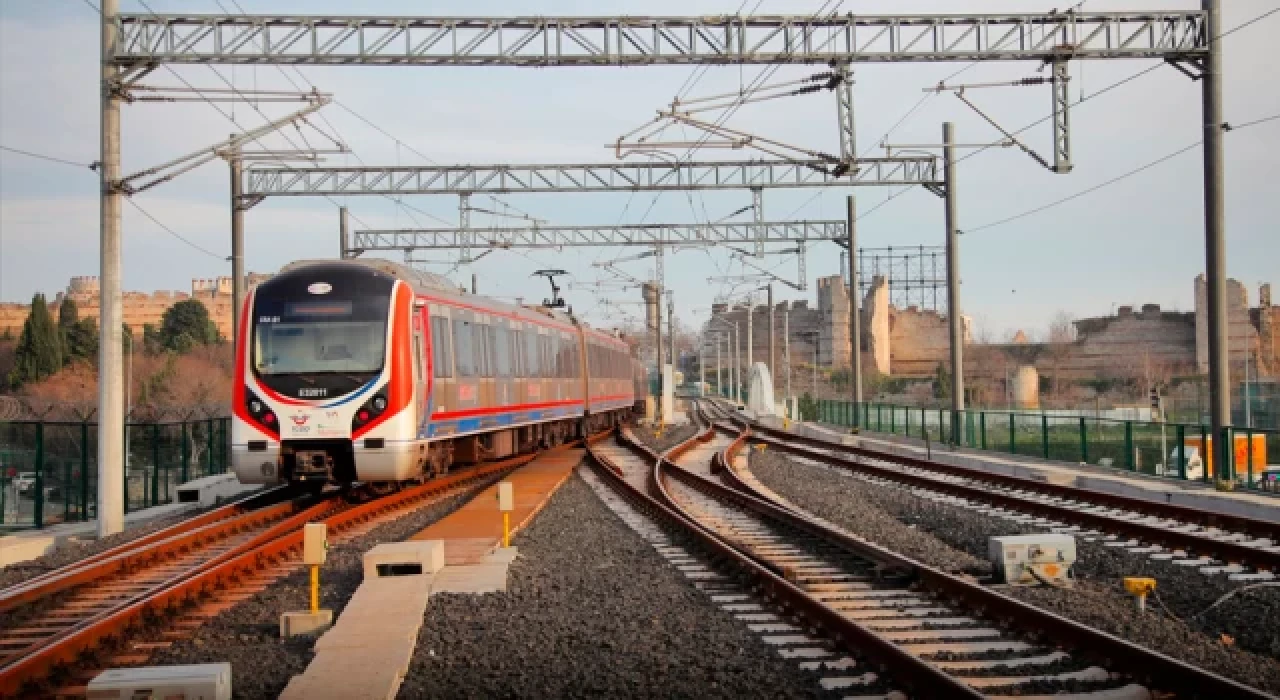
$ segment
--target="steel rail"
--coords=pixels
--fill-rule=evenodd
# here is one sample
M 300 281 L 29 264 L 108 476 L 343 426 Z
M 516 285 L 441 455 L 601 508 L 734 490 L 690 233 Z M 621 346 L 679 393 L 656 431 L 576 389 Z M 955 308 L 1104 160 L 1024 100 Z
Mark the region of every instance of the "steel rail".
M 731 488 L 683 470 L 677 470 L 681 478 L 697 488 L 791 527 L 821 538 L 850 552 L 889 567 L 911 571 L 918 582 L 938 595 L 1014 628 L 1034 639 L 1068 647 L 1075 655 L 1098 662 L 1105 667 L 1117 668 L 1150 688 L 1163 688 L 1178 695 L 1209 698 L 1273 698 L 1269 694 L 1155 651 L 1020 601 L 961 577 L 950 574 L 834 528 L 809 516 L 781 506 L 740 479 L 730 465 L 734 456 L 752 437 L 751 427 L 744 425 L 737 438 L 715 456 L 720 461 L 718 472 L 733 484 Z
M 986 502 L 1018 511 L 1082 525 L 1139 539 L 1149 543 L 1199 556 L 1210 556 L 1225 562 L 1250 566 L 1256 570 L 1280 572 L 1280 552 L 1133 520 L 1127 520 L 992 490 L 977 485 L 941 480 L 864 462 L 835 452 L 846 452 L 857 457 L 883 461 L 974 481 L 1084 503 L 1135 512 L 1139 514 L 1221 529 L 1225 534 L 1236 533 L 1280 543 L 1280 524 L 1245 517 L 1209 512 L 1193 508 L 1037 481 L 851 446 L 791 434 L 756 425 L 752 438 L 787 452 L 842 468 L 966 499 Z
M 259 534 L 246 543 L 181 573 L 112 609 L 105 611 L 66 630 L 0 667 L 0 696 L 9 697 L 41 681 L 59 665 L 72 663 L 105 639 L 123 634 L 149 614 L 161 614 L 185 601 L 236 579 L 240 574 L 253 571 L 301 547 L 303 535 L 301 526 L 318 514 L 331 531 L 341 531 L 388 512 L 408 507 L 421 501 L 461 487 L 475 480 L 519 467 L 535 458 L 538 454 L 529 454 L 486 465 L 435 480 L 362 504 L 350 506 L 332 514 L 315 510 L 325 507 L 324 503 L 314 506 Z
M 692 448 L 698 442 L 709 440 L 714 431 L 709 429 L 660 455 L 637 443 L 627 430 L 622 431 L 622 442 L 653 463 L 649 485 L 661 495 L 657 497 L 639 491 L 623 477 L 621 468 L 595 450 L 587 450 L 593 462 L 617 491 L 639 508 L 656 514 L 667 522 L 692 535 L 713 558 L 726 562 L 751 582 L 761 594 L 777 601 L 789 611 L 803 617 L 853 654 L 873 659 L 889 669 L 894 680 L 924 697 L 983 697 L 965 683 L 930 665 L 831 607 L 811 596 L 768 566 L 736 548 L 685 512 L 663 487 L 659 475 L 663 464 Z
M 0 591 L 0 612 L 6 612 L 5 601 L 7 593 L 21 586 L 28 586 L 59 577 L 70 572 L 142 547 L 203 526 L 272 505 L 288 495 L 288 486 L 281 486 L 265 490 L 244 500 L 221 506 L 143 536 L 128 541 L 70 564 L 38 575 Z
M 273 521 L 288 517 L 299 509 L 298 503 L 285 502 L 242 513 L 223 513 L 221 518 L 213 518 L 211 513 L 160 531 L 137 541 L 125 543 L 115 548 L 34 579 L 16 584 L 0 592 L 0 614 L 25 605 L 29 605 L 64 591 L 114 575 L 130 573 L 173 555 L 214 544 L 234 534 L 266 526 Z M 306 512 L 314 514 L 337 506 L 331 499 L 305 508 Z

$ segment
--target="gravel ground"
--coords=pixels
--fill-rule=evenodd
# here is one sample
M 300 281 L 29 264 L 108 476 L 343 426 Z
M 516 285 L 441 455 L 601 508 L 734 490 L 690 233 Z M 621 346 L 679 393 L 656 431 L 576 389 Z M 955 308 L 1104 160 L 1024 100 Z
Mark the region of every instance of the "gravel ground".
M 1280 692 L 1280 631 L 1274 623 L 1280 616 L 1280 595 L 1274 587 L 1243 592 L 1208 614 L 1199 614 L 1226 593 L 1241 586 L 1221 576 L 1207 576 L 1196 571 L 1077 538 L 1076 587 L 1072 590 L 1020 587 L 1003 588 L 1005 592 L 1035 605 L 1272 693 Z M 988 536 L 1041 531 L 954 506 L 937 503 L 897 489 L 874 485 L 767 451 L 752 454 L 752 470 L 762 483 L 795 503 L 855 533 L 939 568 L 990 573 L 985 561 Z M 1159 600 L 1148 599 L 1149 613 L 1140 615 L 1121 586 L 1121 577 L 1138 575 L 1156 577 Z M 1162 601 L 1178 619 L 1158 611 Z M 1224 644 L 1223 633 L 1234 641 Z
M 651 425 L 636 425 L 632 428 L 634 436 L 640 441 L 660 453 L 686 440 L 697 432 L 697 427 L 690 422 L 673 426 L 669 426 L 663 432 L 660 438 L 655 435 Z
M 438 697 L 814 697 L 822 694 L 815 677 L 786 662 L 729 614 L 716 607 L 608 509 L 580 478 L 575 476 L 564 485 L 529 528 L 515 539 L 521 555 L 511 567 L 507 593 L 478 596 L 444 595 L 432 598 L 411 668 L 398 697 L 405 698 Z
M 279 617 L 284 611 L 305 609 L 309 600 L 309 573 L 301 567 L 255 597 L 232 608 L 197 630 L 193 636 L 157 653 L 152 660 L 152 664 L 189 664 L 231 661 L 234 693 L 237 698 L 277 698 L 293 675 L 302 672 L 313 657 L 314 638 L 300 637 L 284 640 L 279 639 Z M 465 493 L 418 510 L 398 520 L 378 527 L 362 536 L 341 544 L 332 544 L 321 572 L 321 607 L 333 610 L 336 618 L 363 579 L 362 554 L 379 543 L 403 540 L 449 513 L 486 484 L 480 484 Z

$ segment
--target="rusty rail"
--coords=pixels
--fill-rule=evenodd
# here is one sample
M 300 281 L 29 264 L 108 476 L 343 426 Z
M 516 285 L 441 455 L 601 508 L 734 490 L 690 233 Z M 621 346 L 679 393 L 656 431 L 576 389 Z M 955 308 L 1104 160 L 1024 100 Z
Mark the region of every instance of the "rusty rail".
M 82 621 L 23 651 L 21 655 L 0 666 L 0 696 L 8 697 L 39 683 L 59 665 L 72 663 L 107 639 L 123 635 L 150 614 L 160 614 L 220 585 L 231 583 L 242 574 L 250 572 L 299 549 L 302 543 L 302 525 L 318 517 L 333 531 L 341 531 L 388 512 L 409 507 L 421 501 L 461 487 L 473 481 L 521 466 L 537 456 L 530 454 L 480 466 L 358 505 L 338 509 L 328 502 L 319 503 L 287 518 L 232 549 L 176 575 L 115 607 Z M 195 536 L 188 532 L 177 539 Z
M 732 485 L 727 487 L 687 472 L 678 472 L 686 482 L 766 517 L 821 538 L 850 552 L 895 569 L 910 571 L 918 582 L 944 599 L 959 602 L 1032 638 L 1068 648 L 1074 655 L 1092 659 L 1105 667 L 1117 668 L 1153 689 L 1160 688 L 1177 695 L 1210 698 L 1273 698 L 1266 693 L 1107 633 L 1025 603 L 971 581 L 939 570 L 829 526 L 803 513 L 799 513 L 777 504 L 742 480 L 730 466 L 735 455 L 752 437 L 751 427 L 744 426 L 737 438 L 715 457 L 720 460 L 720 475 Z
M 751 426 L 753 440 L 774 446 L 781 450 L 845 469 L 934 491 L 1135 538 L 1170 549 L 1183 550 L 1190 556 L 1209 556 L 1226 562 L 1249 566 L 1260 571 L 1280 571 L 1280 552 L 1132 520 L 1124 520 L 1063 505 L 991 490 L 974 484 L 940 480 L 862 461 L 855 457 L 882 461 L 990 485 L 1133 512 L 1143 515 L 1180 521 L 1280 543 L 1280 524 L 1252 518 L 1210 512 L 1188 507 L 981 471 L 976 469 L 834 443 L 761 426 Z M 745 420 L 735 419 L 739 425 L 746 425 Z
M 633 487 L 622 476 L 621 468 L 593 449 L 588 451 L 598 469 L 614 487 L 636 506 L 691 534 L 713 558 L 725 562 L 767 597 L 778 601 L 790 611 L 805 618 L 815 627 L 824 630 L 835 643 L 847 649 L 850 653 L 873 658 L 888 668 L 893 678 L 922 697 L 975 698 L 982 696 L 963 682 L 926 663 L 815 598 L 765 565 L 728 543 L 688 514 L 674 501 L 661 483 L 662 465 L 693 447 L 694 443 L 709 440 L 714 432 L 709 426 L 707 430 L 660 455 L 635 441 L 627 431 L 623 431 L 623 442 L 644 458 L 653 462 L 650 486 L 660 493 L 659 497 L 650 496 Z

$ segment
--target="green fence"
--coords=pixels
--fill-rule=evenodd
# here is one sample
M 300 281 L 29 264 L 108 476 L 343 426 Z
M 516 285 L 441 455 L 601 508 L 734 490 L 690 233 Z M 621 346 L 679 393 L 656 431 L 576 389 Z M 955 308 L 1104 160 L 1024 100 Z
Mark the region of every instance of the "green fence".
M 913 407 L 868 402 L 857 405 L 847 401 L 821 400 L 818 407 L 818 421 L 849 427 L 858 424 L 862 429 L 978 449 L 1052 460 L 1103 466 L 1174 479 L 1197 479 L 1210 483 L 1213 475 L 1203 468 L 1203 457 L 1196 448 L 1210 438 L 1210 427 L 1201 425 L 1118 420 L 1079 415 L 972 410 L 956 412 L 946 408 Z M 1225 441 L 1234 446 L 1229 452 L 1228 468 L 1214 470 L 1224 475 L 1234 473 L 1238 485 L 1270 491 L 1279 491 L 1280 466 L 1270 471 L 1267 464 L 1280 465 L 1280 432 L 1260 429 L 1229 428 Z
M 53 523 L 90 520 L 95 517 L 97 492 L 97 425 L 93 423 L 17 421 L 0 423 L 0 527 L 42 527 Z M 129 423 L 125 430 L 125 512 L 172 502 L 178 485 L 194 479 L 227 471 L 229 464 L 229 417 L 164 423 Z

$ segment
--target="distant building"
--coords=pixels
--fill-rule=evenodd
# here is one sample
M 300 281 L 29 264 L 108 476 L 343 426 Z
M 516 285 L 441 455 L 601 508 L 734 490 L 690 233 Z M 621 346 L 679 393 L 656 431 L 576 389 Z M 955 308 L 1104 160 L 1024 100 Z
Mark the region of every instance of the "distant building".
M 159 327 L 165 312 L 176 302 L 190 298 L 199 299 L 206 307 L 220 334 L 230 339 L 232 331 L 232 277 L 224 276 L 211 279 L 193 279 L 190 292 L 162 290 L 149 293 L 123 292 L 123 320 L 130 328 L 140 332 L 147 323 Z M 99 319 L 100 287 L 99 278 L 92 276 L 78 276 L 71 279 L 65 291 L 59 292 L 50 303 L 51 312 L 56 316 L 59 306 L 64 299 L 73 299 L 81 318 Z M 30 309 L 29 304 L 0 303 L 0 335 L 10 331 L 14 336 L 19 335 Z M 245 277 L 247 289 L 269 278 L 269 274 L 250 273 Z

